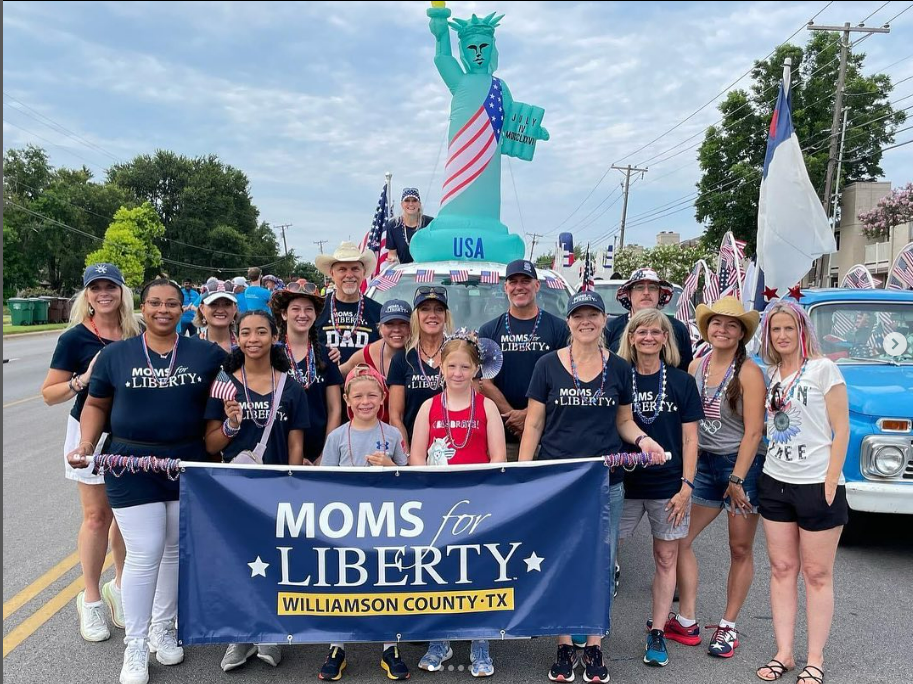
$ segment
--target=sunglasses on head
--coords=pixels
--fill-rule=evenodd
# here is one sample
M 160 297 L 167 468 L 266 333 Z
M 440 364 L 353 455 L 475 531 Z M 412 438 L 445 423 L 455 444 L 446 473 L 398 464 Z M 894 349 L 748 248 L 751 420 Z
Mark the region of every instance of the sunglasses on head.
M 446 288 L 439 286 L 419 286 L 417 289 L 417 294 L 421 295 L 425 295 L 434 294 L 443 298 L 446 298 L 447 294 Z
M 782 391 L 782 386 L 779 381 L 772 386 L 770 394 L 770 408 L 775 411 L 778 411 L 782 409 L 785 403 Z

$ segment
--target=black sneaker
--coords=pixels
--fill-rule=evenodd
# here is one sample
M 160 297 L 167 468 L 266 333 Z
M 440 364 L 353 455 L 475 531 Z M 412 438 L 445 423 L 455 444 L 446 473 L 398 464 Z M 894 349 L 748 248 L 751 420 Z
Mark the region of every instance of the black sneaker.
M 583 677 L 585 682 L 595 682 L 606 683 L 610 679 L 607 667 L 605 666 L 601 649 L 598 645 L 584 647 L 583 657 L 584 671 Z
M 393 645 L 385 650 L 382 655 L 381 667 L 385 671 L 388 678 L 392 680 L 404 680 L 410 678 L 410 672 L 408 668 L 401 658 L 398 646 Z
M 556 661 L 550 669 L 548 676 L 551 681 L 558 682 L 572 682 L 575 677 L 574 673 L 575 661 L 576 661 L 574 645 L 559 645 L 557 653 Z
M 336 681 L 341 678 L 346 666 L 345 650 L 338 647 L 332 647 L 318 675 L 319 679 L 329 681 Z

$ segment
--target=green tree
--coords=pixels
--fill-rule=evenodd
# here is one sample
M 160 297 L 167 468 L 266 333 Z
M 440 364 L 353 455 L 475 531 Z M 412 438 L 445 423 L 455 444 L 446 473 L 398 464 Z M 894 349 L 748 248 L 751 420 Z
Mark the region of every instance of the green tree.
M 89 265 L 102 262 L 115 264 L 120 268 L 128 285 L 132 288 L 137 288 L 144 282 L 146 271 L 155 271 L 161 264 L 161 254 L 152 241 L 164 234 L 164 228 L 151 204 L 147 202 L 140 207 L 132 209 L 123 207 L 115 213 L 114 220 L 107 229 L 102 247 L 86 256 L 84 265 Z
M 5 209 L 4 264 L 12 268 L 4 278 L 6 286 L 19 288 L 34 285 L 39 279 L 47 279 L 55 291 L 68 294 L 80 287 L 86 253 L 98 246 L 117 208 L 128 203 L 128 194 L 112 185 L 96 183 L 88 169 L 55 169 L 49 165 L 47 154 L 40 148 L 30 146 L 20 150 L 12 149 L 4 154 L 4 191 Z M 6 282 L 11 275 L 14 281 Z
M 663 245 L 648 249 L 640 250 L 627 246 L 615 255 L 615 271 L 627 279 L 633 271 L 641 267 L 648 267 L 653 269 L 662 277 L 676 284 L 681 284 L 693 268 L 694 264 L 701 259 L 706 259 L 711 266 L 715 263 L 715 251 L 701 245 L 684 248 L 674 245 Z
M 314 263 L 306 261 L 297 261 L 293 271 L 294 276 L 298 278 L 304 277 L 308 282 L 310 282 L 320 285 L 324 283 L 324 275 L 318 271 Z
M 804 49 L 793 45 L 780 45 L 769 60 L 756 62 L 752 73 L 753 83 L 750 93 L 743 90 L 731 91 L 719 107 L 723 117 L 720 125 L 709 127 L 698 153 L 702 176 L 698 184 L 699 195 L 695 205 L 695 218 L 707 226 L 705 238 L 708 244 L 718 245 L 727 231 L 749 243 L 749 254 L 755 250 L 757 223 L 757 204 L 769 122 L 774 108 L 785 58 L 792 57 L 791 79 L 792 118 L 813 186 L 822 194 L 829 153 L 830 131 L 835 103 L 840 33 L 814 32 Z M 893 87 L 890 77 L 884 74 L 865 76 L 861 73 L 866 54 L 850 52 L 848 57 L 844 103 L 848 110 L 845 149 L 839 188 L 850 182 L 874 180 L 883 174 L 880 164 L 883 147 L 893 142 L 896 129 L 907 119 L 904 111 L 894 109 L 889 100 Z
M 160 149 L 153 155 L 141 155 L 128 163 L 114 165 L 108 172 L 108 180 L 126 191 L 139 202 L 150 201 L 166 230 L 161 243 L 162 258 L 181 263 L 171 266 L 172 275 L 179 278 L 187 276 L 197 281 L 206 272 L 182 264 L 193 264 L 217 274 L 223 269 L 238 269 L 275 262 L 280 258 L 278 242 L 268 223 L 258 221 L 259 212 L 252 202 L 248 178 L 243 172 L 224 163 L 214 155 L 190 158 Z

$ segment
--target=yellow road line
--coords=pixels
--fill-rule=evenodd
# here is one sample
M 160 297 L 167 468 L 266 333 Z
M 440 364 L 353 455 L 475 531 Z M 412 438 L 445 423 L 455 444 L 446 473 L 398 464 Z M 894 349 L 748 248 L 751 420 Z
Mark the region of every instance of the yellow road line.
M 43 396 L 39 394 L 34 396 L 22 399 L 8 403 L 3 405 L 3 409 L 4 409 L 20 404 L 37 399 L 41 398 Z
M 70 603 L 83 588 L 84 584 L 84 579 L 80 576 L 69 585 L 43 605 L 33 614 L 10 632 L 3 640 L 3 659 L 42 626 L 46 622 L 64 607 Z M 105 560 L 103 571 L 113 565 L 113 556 L 109 551 Z
M 61 561 L 9 600 L 3 604 L 3 619 L 5 620 L 16 611 L 34 598 L 79 563 L 79 555 L 77 550 Z

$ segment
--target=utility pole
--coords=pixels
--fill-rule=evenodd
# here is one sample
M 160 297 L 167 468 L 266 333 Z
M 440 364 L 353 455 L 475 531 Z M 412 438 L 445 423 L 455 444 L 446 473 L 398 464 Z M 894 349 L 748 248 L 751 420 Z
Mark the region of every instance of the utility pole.
M 839 130 L 841 119 L 843 115 L 843 101 L 850 36 L 851 32 L 868 33 L 889 33 L 891 29 L 887 26 L 874 28 L 866 27 L 862 25 L 854 27 L 848 22 L 841 26 L 818 26 L 809 21 L 808 28 L 813 31 L 835 31 L 842 32 L 840 62 L 833 119 L 830 134 L 830 143 L 825 185 L 822 196 L 822 201 L 826 214 L 830 212 L 830 196 L 833 183 L 840 135 Z
M 319 253 L 323 255 L 323 245 L 329 241 L 327 240 L 317 240 L 319 241 L 315 241 L 312 243 L 318 245 Z
M 544 237 L 542 234 L 532 233 L 526 233 L 531 239 L 531 244 L 530 251 L 529 260 L 532 261 L 534 256 L 534 250 L 537 243 L 538 239 Z
M 845 136 L 847 125 L 847 118 L 849 107 L 843 110 L 843 119 L 836 176 L 834 183 L 834 193 L 832 217 L 832 230 L 836 230 L 836 216 L 838 203 L 840 175 L 841 173 L 845 141 Z
M 640 169 L 629 165 L 624 167 L 612 165 L 612 168 L 623 172 L 625 176 L 624 189 L 624 195 L 620 230 L 619 249 L 624 249 L 624 237 L 627 208 L 631 174 L 638 172 L 642 174 L 646 173 L 649 169 Z
M 274 227 L 280 229 L 282 236 L 286 258 L 288 255 L 288 251 L 285 232 L 285 229 L 292 227 L 293 224 L 281 224 Z

